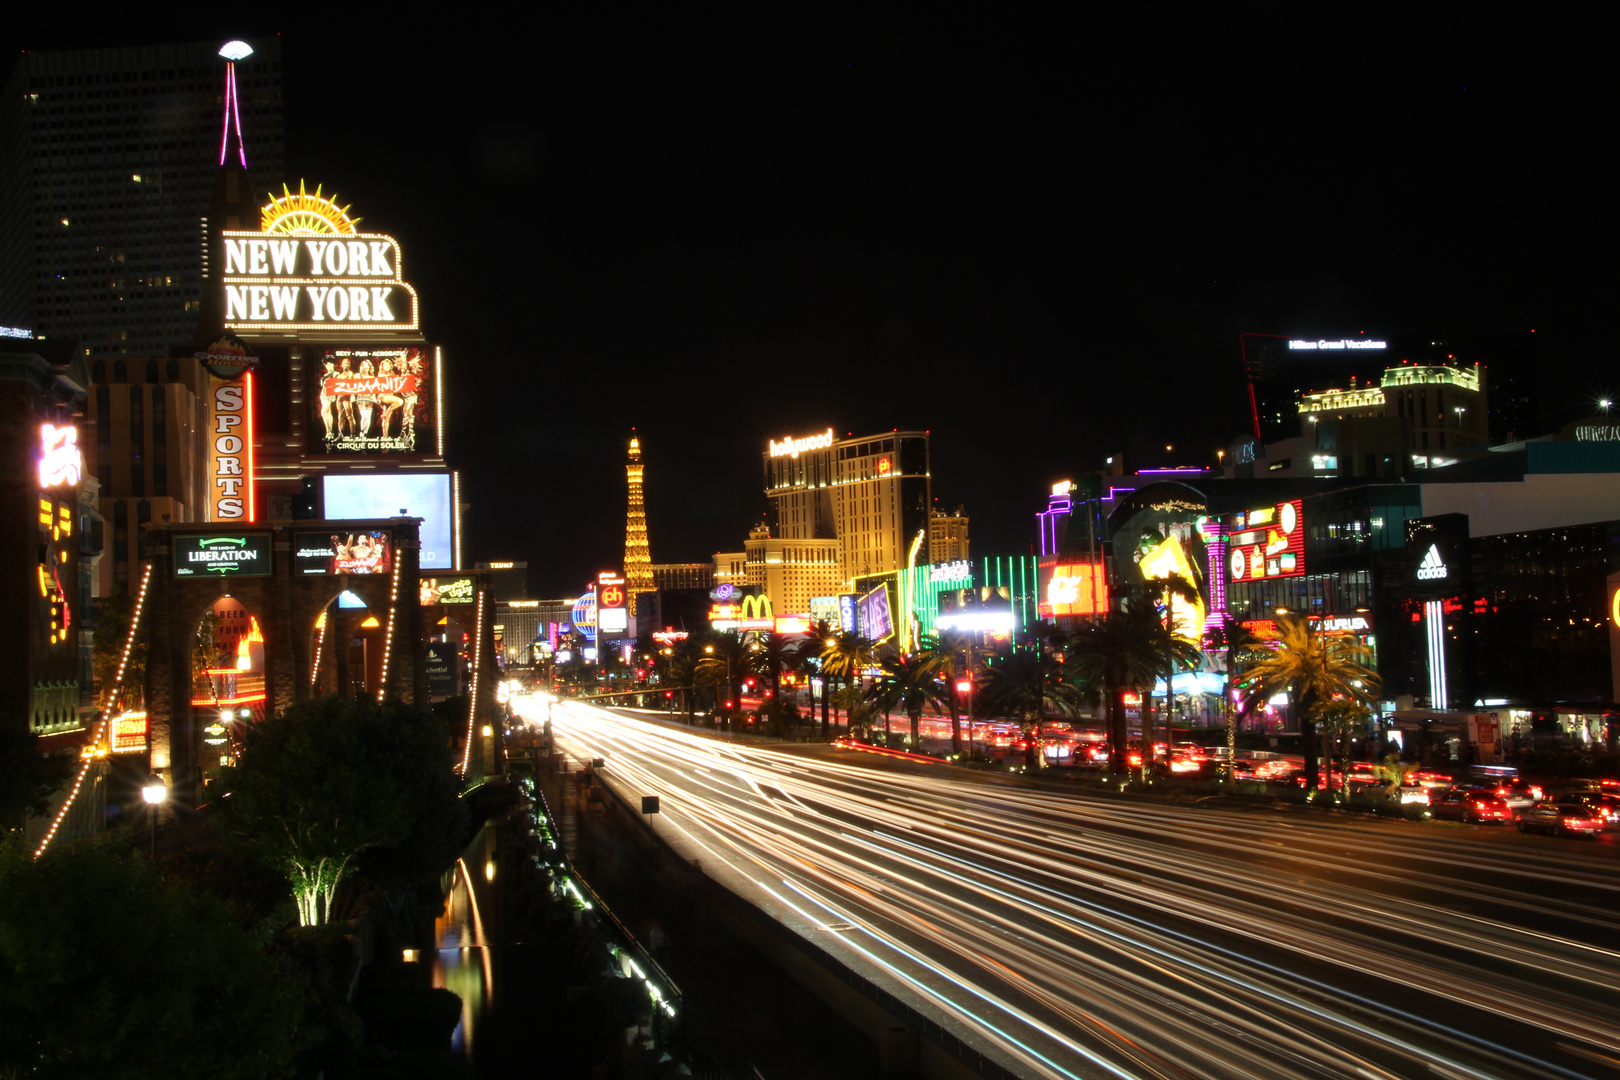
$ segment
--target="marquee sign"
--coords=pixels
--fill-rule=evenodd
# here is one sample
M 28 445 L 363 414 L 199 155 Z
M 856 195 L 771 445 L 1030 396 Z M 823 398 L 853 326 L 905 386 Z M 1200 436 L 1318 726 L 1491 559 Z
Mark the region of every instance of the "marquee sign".
M 359 233 L 314 237 L 225 229 L 221 234 L 224 251 L 225 326 L 234 330 L 321 330 L 342 327 L 415 332 L 418 328 L 418 300 L 414 290 L 401 276 L 399 243 L 385 234 Z
M 1094 615 L 1108 612 L 1110 605 L 1110 596 L 1101 564 L 1088 562 L 1066 562 L 1053 557 L 1040 563 L 1038 573 L 1041 584 L 1038 614 L 1042 617 L 1074 615 Z
M 828 428 L 824 433 L 800 438 L 787 437 L 780 441 L 769 440 L 769 456 L 774 457 L 786 456 L 795 459 L 804 451 L 827 448 L 831 446 L 834 440 L 833 428 Z
M 970 562 L 964 559 L 939 564 L 935 564 L 930 567 L 930 583 L 957 582 L 965 581 L 971 583 L 972 571 Z
M 423 606 L 472 604 L 476 598 L 475 584 L 472 578 L 422 578 L 419 583 L 419 604 Z

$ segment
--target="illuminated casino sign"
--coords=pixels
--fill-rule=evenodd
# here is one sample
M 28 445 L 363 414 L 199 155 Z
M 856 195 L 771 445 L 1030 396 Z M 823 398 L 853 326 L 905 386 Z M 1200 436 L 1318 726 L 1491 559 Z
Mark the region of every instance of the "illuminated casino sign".
M 209 520 L 251 522 L 257 518 L 254 497 L 254 451 L 253 367 L 259 362 L 234 335 L 226 334 L 194 356 L 208 372 L 208 400 L 211 408 L 208 461 L 210 482 L 208 498 Z
M 628 595 L 624 577 L 616 571 L 605 571 L 598 574 L 596 614 L 596 629 L 605 632 L 625 632 L 629 629 L 628 612 Z
M 261 211 L 261 231 L 222 230 L 225 326 L 238 330 L 320 330 L 338 327 L 409 331 L 418 330 L 418 302 L 414 289 L 403 280 L 399 245 L 391 236 L 356 231 L 357 218 L 349 218 L 345 208 L 318 192 L 309 195 L 301 182 L 299 193 L 274 197 Z
M 269 576 L 271 572 L 271 538 L 267 532 L 237 535 L 175 535 L 172 541 L 174 576 L 178 578 L 193 577 L 246 577 Z
M 771 457 L 787 456 L 795 459 L 804 451 L 827 448 L 832 445 L 834 438 L 833 430 L 829 427 L 825 432 L 817 435 L 800 438 L 787 437 L 780 441 L 769 440 L 769 453 Z
M 968 560 L 956 560 L 948 563 L 935 564 L 930 567 L 930 583 L 957 582 L 965 582 L 971 584 L 972 570 Z
M 1303 502 L 1297 499 L 1230 515 L 1227 522 L 1230 580 L 1234 583 L 1273 578 L 1301 576 L 1305 573 L 1303 513 Z

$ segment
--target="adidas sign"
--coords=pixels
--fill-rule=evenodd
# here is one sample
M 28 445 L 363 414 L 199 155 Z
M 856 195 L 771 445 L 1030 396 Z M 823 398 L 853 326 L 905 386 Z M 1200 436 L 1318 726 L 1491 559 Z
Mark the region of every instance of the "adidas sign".
M 1420 580 L 1437 580 L 1446 578 L 1448 574 L 1447 568 L 1441 559 L 1437 545 L 1431 545 L 1430 549 L 1423 558 L 1415 576 Z

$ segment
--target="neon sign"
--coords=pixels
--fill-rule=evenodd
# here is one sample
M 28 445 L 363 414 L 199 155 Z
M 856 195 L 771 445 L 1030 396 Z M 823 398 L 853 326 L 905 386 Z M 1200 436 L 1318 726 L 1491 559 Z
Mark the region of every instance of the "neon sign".
M 72 425 L 58 426 L 46 422 L 40 428 L 40 455 L 38 465 L 38 479 L 41 487 L 48 488 L 65 485 L 77 485 L 82 474 L 83 456 L 77 445 L 77 428 Z
M 225 327 L 250 330 L 291 330 L 384 324 L 389 329 L 418 330 L 418 302 L 414 289 L 402 279 L 398 241 L 384 234 L 358 233 L 322 238 L 289 236 L 242 230 L 225 230 L 221 233 L 224 249 Z
M 785 438 L 779 442 L 774 440 L 769 441 L 769 453 L 771 457 L 787 456 L 796 459 L 803 451 L 831 447 L 834 437 L 833 429 L 829 428 L 823 433 L 802 438 Z
M 930 566 L 930 581 L 934 583 L 952 581 L 971 580 L 972 572 L 970 563 L 966 560 L 958 560 L 950 562 Z
M 1062 563 L 1055 560 L 1040 567 L 1042 576 L 1050 572 L 1041 591 L 1037 613 L 1043 617 L 1067 615 L 1092 615 L 1106 612 L 1109 608 L 1109 593 L 1100 564 L 1082 563 Z
M 1227 525 L 1230 577 L 1234 583 L 1268 578 L 1299 576 L 1305 574 L 1303 514 L 1303 501 L 1295 499 L 1231 515 Z
M 239 382 L 216 382 L 213 388 L 213 424 L 211 432 L 210 460 L 213 488 L 210 497 L 212 521 L 254 521 L 253 490 L 253 420 L 252 399 L 253 375 L 247 372 Z

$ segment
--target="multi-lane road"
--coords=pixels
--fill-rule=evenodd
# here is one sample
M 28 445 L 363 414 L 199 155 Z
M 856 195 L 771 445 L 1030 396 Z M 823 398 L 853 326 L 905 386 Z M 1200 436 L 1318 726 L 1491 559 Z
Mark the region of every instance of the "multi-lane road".
M 1620 1076 L 1620 867 L 1613 835 L 1596 843 L 1521 836 L 1515 832 L 1219 805 L 1180 806 L 829 749 L 741 745 L 571 702 L 552 710 L 558 747 L 579 758 L 606 758 L 605 776 L 625 794 L 662 797 L 654 827 L 705 872 L 1022 1076 L 1184 1078 L 1440 1077 L 1506 1080 Z

